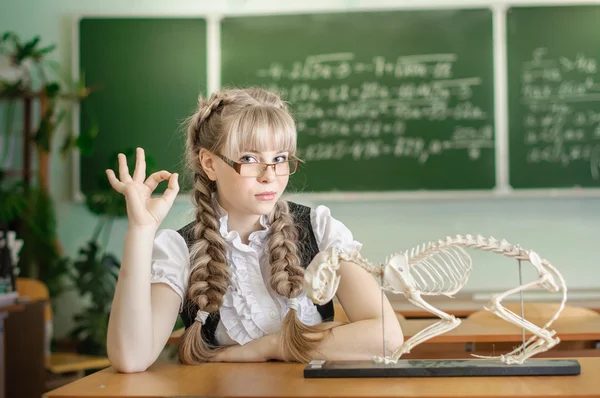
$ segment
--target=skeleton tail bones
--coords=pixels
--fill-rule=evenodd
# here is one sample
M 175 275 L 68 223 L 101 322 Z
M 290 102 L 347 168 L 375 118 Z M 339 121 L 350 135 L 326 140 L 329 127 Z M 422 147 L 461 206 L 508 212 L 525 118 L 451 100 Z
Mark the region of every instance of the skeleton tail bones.
M 336 272 L 339 268 L 341 261 L 354 262 L 382 281 L 382 289 L 395 294 L 403 294 L 411 303 L 436 315 L 440 320 L 419 332 L 406 341 L 390 356 L 372 358 L 375 362 L 394 363 L 405 353 L 409 353 L 413 347 L 431 338 L 455 328 L 460 324 L 460 319 L 441 311 L 425 301 L 421 296 L 432 295 L 443 295 L 451 297 L 465 285 L 472 270 L 472 260 L 463 248 L 471 248 L 495 253 L 519 260 L 529 261 L 538 273 L 538 279 L 493 296 L 484 308 L 501 318 L 534 334 L 524 345 L 504 355 L 489 357 L 473 355 L 480 358 L 491 358 L 498 359 L 507 364 L 522 364 L 525 360 L 558 344 L 560 340 L 554 337 L 556 331 L 547 329 L 559 316 L 565 305 L 567 288 L 563 276 L 546 260 L 542 260 L 534 251 L 521 249 L 519 245 L 513 245 L 504 240 L 468 235 L 457 235 L 435 242 L 431 242 L 388 257 L 383 264 L 373 264 L 359 254 L 357 248 L 351 253 L 339 252 L 333 248 L 320 252 L 306 269 L 305 276 L 305 290 L 313 302 L 323 305 L 333 299 L 339 285 L 340 279 Z M 558 310 L 544 326 L 540 327 L 520 317 L 500 304 L 506 296 L 540 286 L 551 292 L 562 292 L 562 298 Z M 559 280 L 557 285 L 553 274 Z

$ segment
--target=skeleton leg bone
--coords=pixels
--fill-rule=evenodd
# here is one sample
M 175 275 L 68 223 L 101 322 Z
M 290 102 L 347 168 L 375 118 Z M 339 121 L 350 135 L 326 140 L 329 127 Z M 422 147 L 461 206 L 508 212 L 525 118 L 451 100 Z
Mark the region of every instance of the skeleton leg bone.
M 452 315 L 446 313 L 432 306 L 421 298 L 420 292 L 413 292 L 406 297 L 411 303 L 421 308 L 426 310 L 439 317 L 441 320 L 420 331 L 402 344 L 392 355 L 391 357 L 373 357 L 374 361 L 380 363 L 396 363 L 399 358 L 404 354 L 409 352 L 415 346 L 431 338 L 444 333 L 457 327 L 461 322 L 459 319 Z
M 527 346 L 525 350 L 523 350 L 519 347 L 509 353 L 498 356 L 482 356 L 473 354 L 472 356 L 479 358 L 486 359 L 498 359 L 504 363 L 509 364 L 522 364 L 529 358 L 541 352 L 544 352 L 558 344 L 558 342 L 553 341 L 550 345 L 546 340 L 537 340 L 532 344 Z
M 527 348 L 532 349 L 537 347 L 541 344 L 544 344 L 544 341 L 539 339 L 537 336 L 533 336 L 526 342 L 524 347 Z M 523 352 L 523 347 L 519 346 L 509 353 L 503 355 L 506 357 L 510 355 L 515 356 L 519 353 Z
M 508 296 L 540 285 L 545 278 L 542 276 L 537 280 L 531 282 L 497 295 L 491 299 L 489 304 L 484 308 L 511 323 L 521 327 L 534 334 L 534 338 L 530 339 L 539 339 L 530 345 L 528 344 L 507 354 L 496 356 L 486 356 L 472 355 L 479 358 L 488 358 L 499 359 L 503 362 L 508 364 L 513 363 L 522 363 L 528 358 L 540 352 L 546 351 L 559 343 L 561 339 L 553 338 L 555 332 L 540 327 L 526 320 L 524 321 L 517 315 L 500 304 L 503 299 Z M 514 354 L 520 351 L 519 355 Z

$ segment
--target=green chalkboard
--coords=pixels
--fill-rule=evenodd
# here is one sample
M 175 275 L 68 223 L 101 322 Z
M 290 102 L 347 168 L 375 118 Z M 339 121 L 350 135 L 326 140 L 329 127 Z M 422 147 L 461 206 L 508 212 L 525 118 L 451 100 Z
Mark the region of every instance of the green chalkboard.
M 597 63 L 600 58 L 599 24 L 600 18 L 600 6 L 561 6 L 557 7 L 517 7 L 507 10 L 507 45 L 509 92 L 509 151 L 510 183 L 513 188 L 545 188 L 600 187 L 600 74 Z
M 290 104 L 297 120 L 299 135 L 299 156 L 307 162 L 291 180 L 292 190 L 304 192 L 325 192 L 492 189 L 495 185 L 493 43 L 492 12 L 487 9 L 462 10 L 386 11 L 332 13 L 297 15 L 244 16 L 223 18 L 221 25 L 221 85 L 261 86 L 279 90 Z
M 205 19 L 187 18 L 82 18 L 79 24 L 79 66 L 84 73 L 88 84 L 99 84 L 104 87 L 89 97 L 81 111 L 80 125 L 82 130 L 89 128 L 89 111 L 96 117 L 100 128 L 93 155 L 89 157 L 81 157 L 81 191 L 85 194 L 92 192 L 102 186 L 106 178 L 104 170 L 109 167 L 116 168 L 116 153 L 138 146 L 144 147 L 147 155 L 155 160 L 157 168 L 180 172 L 183 168 L 185 134 L 181 123 L 195 109 L 199 92 L 206 93 L 207 79 L 206 25 Z M 157 192 L 164 191 L 164 185 Z

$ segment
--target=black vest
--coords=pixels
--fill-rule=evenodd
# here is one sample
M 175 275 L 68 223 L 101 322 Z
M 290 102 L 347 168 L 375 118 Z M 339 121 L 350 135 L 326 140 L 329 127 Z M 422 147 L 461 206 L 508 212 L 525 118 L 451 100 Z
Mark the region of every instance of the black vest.
M 298 247 L 300 255 L 301 265 L 305 268 L 309 265 L 311 261 L 319 252 L 318 246 L 313 232 L 310 215 L 311 210 L 310 207 L 305 206 L 288 201 L 290 212 L 295 224 L 299 226 L 298 231 Z M 213 345 L 218 345 L 215 336 L 215 332 L 220 319 L 220 313 L 218 311 L 210 314 L 202 328 L 202 336 L 204 340 Z M 186 295 L 181 316 L 186 328 L 190 326 L 195 319 L 198 309 L 197 305 L 189 300 Z M 334 315 L 334 309 L 333 302 L 331 301 L 323 305 L 317 305 L 317 309 L 321 316 L 324 322 L 333 321 Z M 193 222 L 176 231 L 185 239 L 189 249 L 194 241 L 191 235 L 194 222 Z

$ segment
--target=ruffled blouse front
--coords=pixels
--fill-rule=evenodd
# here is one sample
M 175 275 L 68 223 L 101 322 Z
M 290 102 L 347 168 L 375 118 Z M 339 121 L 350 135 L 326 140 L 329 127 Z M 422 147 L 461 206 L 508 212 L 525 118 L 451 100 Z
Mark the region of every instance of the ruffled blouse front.
M 223 298 L 223 304 L 220 310 L 220 321 L 217 327 L 215 337 L 220 345 L 243 344 L 280 330 L 282 321 L 289 310 L 286 297 L 279 295 L 270 287 L 270 267 L 266 244 L 270 233 L 266 215 L 259 218 L 263 229 L 253 232 L 249 237 L 249 243 L 244 245 L 238 232 L 228 230 L 228 213 L 216 203 L 220 216 L 220 233 L 227 243 L 226 254 L 227 262 L 231 269 L 231 282 Z M 158 231 L 154 241 L 151 270 L 151 283 L 164 283 L 170 286 L 181 298 L 183 306 L 190 270 L 189 252 L 185 239 L 176 231 L 168 228 Z M 331 217 L 329 209 L 323 205 L 311 210 L 311 221 L 316 240 L 320 251 L 332 247 L 349 252 L 356 248 L 360 249 L 362 245 L 354 240 L 350 231 L 340 222 Z M 318 325 L 322 320 L 316 306 L 303 292 L 298 298 L 300 306 L 297 315 L 300 321 L 307 325 Z

